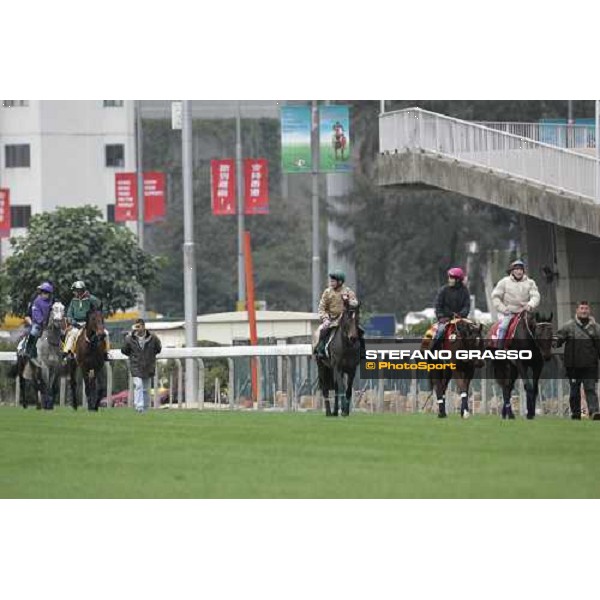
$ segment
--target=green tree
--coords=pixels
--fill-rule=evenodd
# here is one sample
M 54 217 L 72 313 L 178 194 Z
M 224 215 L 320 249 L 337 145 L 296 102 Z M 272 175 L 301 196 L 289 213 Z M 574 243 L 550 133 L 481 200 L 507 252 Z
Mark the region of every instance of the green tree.
M 2 277 L 6 277 L 8 294 L 14 314 L 23 315 L 36 288 L 42 281 L 49 280 L 54 284 L 56 297 L 67 304 L 72 297 L 70 286 L 76 280 L 83 280 L 88 284 L 92 292 L 103 301 L 104 310 L 109 313 L 130 307 L 135 304 L 140 287 L 148 288 L 154 283 L 164 260 L 141 250 L 133 233 L 126 228 L 105 222 L 99 209 L 91 206 L 73 208 L 59 208 L 53 212 L 42 213 L 33 217 L 26 236 L 11 239 L 13 254 L 3 264 Z

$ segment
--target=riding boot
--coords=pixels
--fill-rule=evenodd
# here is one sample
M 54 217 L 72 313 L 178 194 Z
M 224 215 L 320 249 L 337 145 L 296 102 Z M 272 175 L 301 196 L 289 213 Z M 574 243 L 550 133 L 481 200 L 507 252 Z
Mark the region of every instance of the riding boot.
M 326 358 L 325 349 L 326 340 L 329 329 L 323 329 L 320 333 L 318 342 L 315 350 L 317 358 Z
M 33 359 L 37 358 L 37 342 L 38 338 L 30 334 L 27 339 L 25 346 L 24 354 L 28 357 Z

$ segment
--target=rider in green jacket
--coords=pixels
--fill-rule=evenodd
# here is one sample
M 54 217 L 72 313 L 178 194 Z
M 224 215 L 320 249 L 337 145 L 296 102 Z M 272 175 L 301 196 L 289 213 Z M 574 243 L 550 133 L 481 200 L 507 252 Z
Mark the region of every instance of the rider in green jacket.
M 79 329 L 85 325 L 87 315 L 90 310 L 102 310 L 102 302 L 88 291 L 83 281 L 75 281 L 71 287 L 74 296 L 69 305 L 66 314 L 67 324 L 75 329 Z M 74 353 L 74 346 L 76 337 L 75 332 L 69 328 L 69 332 L 65 341 L 65 345 L 64 349 L 65 353 L 71 352 Z M 106 346 L 108 350 L 108 341 L 106 331 L 102 338 L 106 340 Z
M 86 289 L 86 284 L 82 281 L 77 281 L 71 286 L 74 296 L 69 305 L 67 310 L 66 317 L 70 324 L 76 324 L 81 325 L 85 324 L 87 313 L 92 309 L 97 310 L 101 310 L 102 304 L 100 300 L 94 296 Z

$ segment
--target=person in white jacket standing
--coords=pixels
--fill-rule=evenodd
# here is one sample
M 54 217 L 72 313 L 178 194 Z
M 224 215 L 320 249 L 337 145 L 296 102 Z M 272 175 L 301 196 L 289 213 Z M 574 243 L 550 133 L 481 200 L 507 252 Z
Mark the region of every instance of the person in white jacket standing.
M 521 260 L 516 260 L 509 265 L 508 275 L 499 281 L 492 292 L 492 302 L 501 319 L 500 325 L 498 329 L 498 341 L 500 346 L 505 336 L 510 320 L 514 315 L 523 311 L 533 311 L 540 305 L 540 295 L 535 281 L 525 274 L 525 263 Z

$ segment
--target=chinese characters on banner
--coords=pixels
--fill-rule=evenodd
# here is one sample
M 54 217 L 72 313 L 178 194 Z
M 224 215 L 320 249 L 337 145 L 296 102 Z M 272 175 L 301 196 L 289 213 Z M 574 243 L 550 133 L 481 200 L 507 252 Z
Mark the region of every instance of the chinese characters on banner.
M 245 195 L 245 206 L 244 211 L 246 215 L 263 214 L 268 214 L 269 210 L 268 183 L 268 161 L 265 159 L 245 159 L 244 163 Z
M 116 196 L 115 217 L 115 222 L 132 221 L 137 221 L 137 173 L 117 173 L 115 177 L 115 192 Z M 147 172 L 143 174 L 144 180 L 144 221 L 149 224 L 165 218 L 165 178 L 162 172 Z
M 235 182 L 235 168 L 233 159 L 221 159 L 219 160 L 211 160 L 211 195 L 212 211 L 214 215 L 236 215 Z
M 11 222 L 10 205 L 10 191 L 6 188 L 0 188 L 0 238 L 10 237 Z

